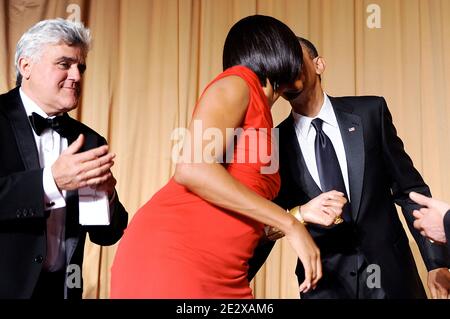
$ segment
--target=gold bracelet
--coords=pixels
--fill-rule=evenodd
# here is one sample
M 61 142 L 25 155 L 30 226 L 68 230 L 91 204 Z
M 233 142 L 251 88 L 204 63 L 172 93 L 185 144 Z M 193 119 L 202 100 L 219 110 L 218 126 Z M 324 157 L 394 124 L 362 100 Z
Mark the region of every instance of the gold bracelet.
M 287 210 L 287 212 L 296 218 L 301 224 L 306 225 L 308 224 L 306 223 L 301 214 L 300 206 L 295 206 L 295 207 L 289 210 Z

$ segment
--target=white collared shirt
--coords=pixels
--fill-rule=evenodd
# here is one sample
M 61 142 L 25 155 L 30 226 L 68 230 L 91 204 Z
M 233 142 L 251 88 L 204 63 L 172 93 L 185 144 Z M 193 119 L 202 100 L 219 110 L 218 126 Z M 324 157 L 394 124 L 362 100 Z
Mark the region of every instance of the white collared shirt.
M 58 133 L 50 129 L 45 129 L 40 136 L 33 132 L 39 156 L 40 166 L 43 170 L 43 187 L 45 196 L 44 201 L 45 205 L 52 203 L 49 217 L 47 220 L 47 251 L 46 258 L 43 265 L 44 270 L 51 271 L 61 270 L 65 263 L 65 211 L 66 213 L 65 191 L 60 192 L 55 182 L 51 171 L 51 167 L 64 149 L 68 148 L 68 142 L 66 138 L 62 138 Z M 28 117 L 34 112 L 45 118 L 49 117 L 36 103 L 23 92 L 22 88 L 20 88 L 20 96 Z M 48 209 L 48 206 L 43 209 Z
M 349 200 L 350 198 L 347 163 L 345 151 L 338 123 L 332 106 L 328 97 L 324 92 L 324 101 L 319 113 L 315 118 L 319 118 L 323 120 L 323 124 L 322 128 L 325 134 L 330 138 L 336 153 L 343 177 Z M 321 185 L 315 158 L 315 151 L 314 142 L 315 144 L 316 131 L 311 123 L 314 118 L 312 118 L 301 115 L 292 111 L 297 138 L 309 172 L 312 177 L 318 186 L 321 187 Z

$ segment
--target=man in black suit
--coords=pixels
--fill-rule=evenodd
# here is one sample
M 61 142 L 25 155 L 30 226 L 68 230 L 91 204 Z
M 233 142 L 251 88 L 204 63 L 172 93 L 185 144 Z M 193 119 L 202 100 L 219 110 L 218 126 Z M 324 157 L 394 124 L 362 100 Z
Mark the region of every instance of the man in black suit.
M 300 210 L 300 218 L 307 222 L 309 230 L 320 248 L 323 266 L 323 276 L 316 289 L 301 295 L 301 298 L 426 298 L 425 292 L 418 273 L 406 234 L 396 211 L 395 204 L 400 205 L 410 228 L 418 244 L 428 270 L 428 284 L 433 297 L 447 297 L 449 287 L 441 285 L 435 278 L 442 272 L 447 271 L 448 257 L 445 250 L 423 238 L 414 230 L 411 212 L 419 207 L 407 197 L 412 190 L 430 196 L 430 191 L 405 151 L 402 142 L 398 136 L 384 98 L 371 96 L 334 98 L 326 95 L 322 90 L 320 77 L 325 68 L 325 62 L 311 43 L 304 39 L 299 39 L 303 49 L 304 63 L 297 90 L 286 93 L 284 97 L 290 101 L 293 113 L 279 125 L 281 189 L 276 202 L 283 207 L 299 214 L 294 208 L 330 189 L 323 189 L 324 181 L 338 171 L 341 188 L 332 187 L 345 194 L 349 201 L 342 214 L 344 222 L 329 226 L 317 224 L 318 218 L 312 218 L 315 213 L 304 210 Z M 272 244 L 259 246 L 250 264 L 249 279 L 253 276 L 270 251 Z M 300 283 L 304 276 L 302 265 L 298 262 L 296 273 Z M 327 154 L 323 156 L 323 145 L 327 145 Z M 332 172 L 328 170 L 334 163 L 337 169 Z
M 16 52 L 17 87 L 0 97 L 0 251 L 2 256 L 0 260 L 0 298 L 42 298 L 57 299 L 82 297 L 82 278 L 81 273 L 86 232 L 90 235 L 90 240 L 100 245 L 112 245 L 120 239 L 127 224 L 128 215 L 121 203 L 114 189 L 116 182 L 110 170 L 113 164 L 114 154 L 110 154 L 104 138 L 83 124 L 69 117 L 68 112 L 76 108 L 80 96 L 81 80 L 90 41 L 89 31 L 82 24 L 56 19 L 42 21 L 30 28 L 20 39 Z M 110 222 L 100 226 L 96 224 L 85 226 L 79 225 L 79 201 L 78 190 L 87 187 L 108 195 L 109 200 L 104 200 L 104 212 L 109 212 Z M 87 210 L 90 215 L 99 212 Z
M 450 204 L 444 202 L 439 200 L 427 197 L 417 193 L 411 192 L 410 197 L 413 201 L 423 206 L 420 210 L 416 210 L 412 213 L 416 219 L 414 222 L 414 227 L 420 231 L 422 235 L 437 243 L 443 244 L 447 244 L 448 251 L 450 252 Z

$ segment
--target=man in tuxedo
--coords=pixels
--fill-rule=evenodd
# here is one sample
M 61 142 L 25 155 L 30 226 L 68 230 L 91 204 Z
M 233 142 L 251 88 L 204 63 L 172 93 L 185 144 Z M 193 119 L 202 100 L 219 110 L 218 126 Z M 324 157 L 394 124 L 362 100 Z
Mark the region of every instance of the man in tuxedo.
M 68 112 L 77 106 L 81 90 L 81 77 L 86 67 L 85 63 L 90 41 L 89 31 L 82 24 L 57 19 L 40 21 L 23 35 L 18 43 L 15 57 L 18 87 L 0 96 L 0 251 L 2 256 L 0 260 L 0 298 L 36 298 L 57 299 L 82 297 L 82 280 L 81 273 L 86 232 L 91 241 L 100 245 L 112 245 L 120 239 L 127 224 L 128 214 L 120 202 L 114 187 L 116 182 L 110 170 L 115 155 L 110 153 L 105 139 L 88 127 L 69 117 Z M 110 200 L 106 202 L 106 213 L 109 205 L 110 225 L 80 226 L 79 221 L 79 202 L 78 189 L 86 187 L 105 192 Z
M 345 194 L 349 202 L 344 208 L 341 216 L 344 222 L 329 226 L 317 224 L 318 217 L 308 210 L 299 212 L 320 249 L 323 266 L 323 276 L 315 290 L 300 295 L 302 299 L 323 298 L 422 298 L 426 297 L 409 245 L 407 236 L 396 211 L 395 204 L 400 205 L 410 228 L 417 242 L 428 270 L 428 285 L 433 297 L 447 297 L 449 288 L 436 280 L 439 274 L 447 270 L 449 260 L 445 250 L 422 237 L 413 227 L 412 211 L 420 207 L 408 198 L 408 194 L 413 191 L 429 196 L 430 191 L 405 151 L 402 142 L 398 136 L 384 98 L 372 96 L 332 98 L 323 92 L 320 75 L 325 71 L 325 61 L 318 54 L 313 44 L 305 39 L 299 38 L 303 50 L 304 62 L 301 76 L 297 84 L 297 89 L 287 93 L 283 96 L 290 101 L 293 113 L 279 125 L 281 190 L 275 201 L 287 210 L 302 204 L 324 192 L 334 189 Z M 250 264 L 249 279 L 253 276 L 270 251 L 273 243 L 259 246 Z M 304 272 L 302 265 L 298 262 L 296 272 L 299 282 L 303 282 Z
M 414 227 L 420 231 L 422 235 L 437 243 L 443 244 L 447 244 L 448 251 L 450 252 L 450 204 L 444 202 L 436 199 L 430 198 L 414 192 L 410 192 L 410 197 L 413 201 L 423 206 L 420 210 L 416 210 L 412 213 L 416 219 L 414 222 Z

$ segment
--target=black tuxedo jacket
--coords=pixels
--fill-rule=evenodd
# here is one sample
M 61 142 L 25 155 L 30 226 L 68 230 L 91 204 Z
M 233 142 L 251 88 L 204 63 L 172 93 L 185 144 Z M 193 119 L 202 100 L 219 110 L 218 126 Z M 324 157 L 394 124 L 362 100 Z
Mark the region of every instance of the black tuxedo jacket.
M 333 254 L 345 254 L 347 250 L 359 251 L 366 257 L 368 264 L 376 264 L 380 266 L 381 276 L 381 285 L 388 298 L 412 298 L 425 297 L 424 290 L 408 243 L 408 239 L 397 213 L 395 203 L 401 207 L 408 225 L 417 243 L 428 270 L 448 266 L 448 256 L 445 249 L 429 242 L 414 229 L 412 211 L 418 206 L 409 199 L 408 195 L 412 190 L 430 197 L 430 191 L 405 151 L 402 142 L 398 136 L 384 98 L 380 97 L 366 96 L 362 97 L 350 97 L 330 98 L 339 126 L 346 154 L 349 178 L 350 200 L 353 223 L 327 229 L 311 225 L 307 227 L 321 250 L 325 277 L 327 271 L 338 271 L 338 265 L 331 265 Z M 319 195 L 321 191 L 309 173 L 296 136 L 293 117 L 291 115 L 279 125 L 281 189 L 275 202 L 286 209 L 302 204 Z M 249 279 L 253 276 L 265 260 L 273 244 L 268 244 L 258 247 L 250 264 Z M 298 262 L 296 274 L 301 282 L 304 277 L 303 266 Z
M 20 89 L 16 88 L 0 96 L 0 256 L 0 298 L 30 298 L 40 274 L 46 254 L 46 220 L 49 212 L 44 210 L 44 194 L 42 182 L 43 169 L 40 167 L 37 149 L 32 130 L 19 94 Z M 120 239 L 127 224 L 128 215 L 117 196 L 112 205 L 111 225 L 107 226 L 80 226 L 78 222 L 78 191 L 67 192 L 66 205 L 66 265 L 78 265 L 82 270 L 83 255 L 86 233 L 88 233 L 92 242 L 101 245 L 112 245 Z M 98 134 L 78 121 L 70 119 L 70 131 L 69 144 L 77 138 L 80 133 L 84 134 L 86 139 L 82 151 L 106 144 L 106 140 Z M 80 287 L 69 288 L 65 284 L 65 298 L 82 298 L 82 283 Z

